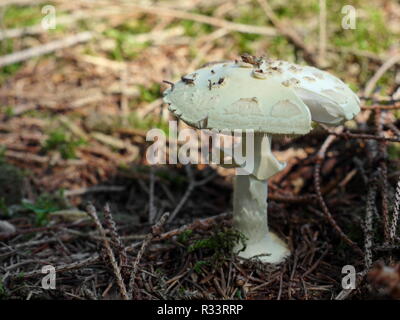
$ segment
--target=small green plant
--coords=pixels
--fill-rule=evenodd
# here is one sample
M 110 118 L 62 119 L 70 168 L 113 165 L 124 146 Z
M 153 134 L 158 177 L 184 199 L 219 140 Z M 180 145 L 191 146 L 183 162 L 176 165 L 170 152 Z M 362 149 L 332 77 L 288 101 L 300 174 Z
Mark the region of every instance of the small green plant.
M 22 201 L 22 206 L 26 209 L 35 213 L 35 221 L 36 225 L 41 226 L 47 225 L 48 221 L 48 217 L 49 213 L 62 209 L 66 206 L 62 198 L 58 195 L 50 195 L 45 193 L 39 196 L 34 203 L 26 201 Z
M 56 129 L 50 133 L 47 139 L 44 143 L 43 148 L 46 152 L 48 151 L 55 150 L 59 151 L 63 159 L 71 159 L 76 158 L 76 148 L 86 143 L 82 138 L 77 139 L 73 137 L 67 133 L 62 129 Z
M 14 108 L 11 106 L 7 106 L 5 109 L 5 113 L 6 117 L 12 117 L 14 114 Z

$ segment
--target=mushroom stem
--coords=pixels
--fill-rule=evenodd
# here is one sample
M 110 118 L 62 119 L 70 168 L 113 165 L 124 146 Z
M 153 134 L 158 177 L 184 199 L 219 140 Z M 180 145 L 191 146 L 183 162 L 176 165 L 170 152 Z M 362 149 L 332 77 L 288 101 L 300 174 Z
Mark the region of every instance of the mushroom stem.
M 259 242 L 269 231 L 267 220 L 267 180 L 259 180 L 251 175 L 236 175 L 234 183 L 233 208 L 234 208 L 234 226 L 248 238 L 248 243 Z
M 267 179 L 274 174 L 282 169 L 285 166 L 277 160 L 271 152 L 271 137 L 266 134 L 256 133 L 254 136 L 254 168 L 251 173 L 243 175 L 237 175 L 234 182 L 233 213 L 234 227 L 243 234 L 247 238 L 245 251 L 239 251 L 243 248 L 239 243 L 236 248 L 242 258 L 250 258 L 258 255 L 262 262 L 277 263 L 282 262 L 289 252 L 285 244 L 276 235 L 269 231 L 267 215 L 267 202 L 268 186 Z M 242 139 L 242 148 L 245 144 L 245 140 Z

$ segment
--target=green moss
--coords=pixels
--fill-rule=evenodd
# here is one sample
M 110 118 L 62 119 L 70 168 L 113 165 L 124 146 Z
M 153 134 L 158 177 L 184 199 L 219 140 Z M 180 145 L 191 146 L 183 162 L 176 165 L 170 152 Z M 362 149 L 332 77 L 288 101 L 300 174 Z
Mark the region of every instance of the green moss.
M 208 238 L 197 240 L 192 244 L 187 249 L 189 253 L 199 250 L 205 250 L 211 253 L 212 260 L 216 261 L 227 253 L 231 253 L 233 249 L 239 241 L 245 248 L 245 239 L 244 235 L 237 231 L 233 229 L 227 229 L 222 231 L 215 231 L 212 236 Z

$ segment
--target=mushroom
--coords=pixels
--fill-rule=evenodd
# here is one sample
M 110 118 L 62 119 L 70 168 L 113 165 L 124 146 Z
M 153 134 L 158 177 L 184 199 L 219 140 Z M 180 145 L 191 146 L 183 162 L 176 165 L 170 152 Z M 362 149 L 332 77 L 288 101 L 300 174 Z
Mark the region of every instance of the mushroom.
M 246 163 L 240 162 L 236 152 L 231 152 L 234 166 L 238 168 L 234 182 L 233 211 L 234 227 L 247 237 L 245 249 L 238 245 L 235 249 L 242 258 L 249 258 L 258 256 L 261 261 L 271 263 L 281 263 L 290 253 L 285 243 L 269 230 L 267 220 L 267 180 L 285 167 L 285 163 L 278 161 L 271 151 L 271 140 L 274 135 L 304 135 L 312 130 L 312 121 L 320 122 L 329 125 L 336 125 L 353 118 L 360 110 L 358 97 L 342 81 L 326 72 L 310 66 L 301 66 L 284 61 L 244 56 L 241 61 L 219 63 L 206 66 L 184 77 L 193 81 L 179 81 L 164 92 L 164 100 L 168 105 L 171 112 L 190 126 L 200 129 L 212 129 L 224 132 L 232 132 L 238 129 L 254 132 L 253 148 L 247 149 L 246 133 L 243 133 L 241 145 L 237 146 L 243 152 Z M 247 163 L 251 157 L 251 165 Z

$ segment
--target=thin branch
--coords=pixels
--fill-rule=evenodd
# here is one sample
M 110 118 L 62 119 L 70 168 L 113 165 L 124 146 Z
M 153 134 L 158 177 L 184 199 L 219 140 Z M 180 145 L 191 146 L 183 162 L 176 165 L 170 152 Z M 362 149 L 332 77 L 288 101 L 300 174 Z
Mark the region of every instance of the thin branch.
M 364 263 L 367 270 L 371 267 L 373 261 L 372 258 L 373 233 L 373 216 L 376 209 L 375 200 L 376 202 L 376 195 L 377 187 L 376 182 L 371 181 L 369 185 L 367 196 L 366 212 L 365 216 L 364 227 L 365 238 L 364 242 L 365 254 Z
M 115 221 L 114 220 L 108 203 L 107 202 L 103 209 L 104 214 L 105 222 L 110 233 L 111 239 L 115 245 L 117 250 L 119 254 L 119 265 L 122 266 L 127 264 L 128 258 L 126 252 L 126 250 L 118 233 Z
M 112 192 L 121 192 L 125 190 L 125 186 L 104 186 L 98 185 L 100 186 L 87 187 L 64 191 L 63 194 L 65 197 L 69 197 L 83 195 L 88 193 L 107 192 L 105 193 Z
M 395 201 L 393 211 L 392 221 L 391 225 L 390 234 L 391 241 L 394 242 L 396 237 L 397 226 L 399 217 L 400 209 L 400 178 L 397 184 L 395 195 Z
M 124 300 L 129 300 L 129 297 L 122 277 L 120 268 L 118 266 L 113 252 L 109 242 L 107 238 L 106 233 L 97 215 L 95 207 L 90 203 L 87 207 L 87 211 L 94 221 L 98 230 L 100 234 L 103 239 L 103 244 L 105 248 L 114 272 L 120 292 L 121 295 Z
M 56 273 L 68 271 L 75 269 L 81 268 L 88 265 L 96 263 L 100 261 L 100 257 L 98 254 L 94 254 L 94 255 L 86 259 L 85 259 L 68 264 L 57 266 L 55 268 Z M 39 276 L 43 276 L 42 270 L 40 269 L 41 270 L 36 270 L 24 273 L 18 272 L 14 274 L 10 274 L 10 278 L 23 278 L 25 279 L 34 277 Z
M 362 110 L 374 110 L 378 109 L 383 110 L 396 110 L 400 109 L 400 104 L 396 101 L 392 100 L 394 101 L 387 101 L 384 103 L 395 103 L 390 105 L 385 104 L 381 105 L 366 106 L 362 106 L 361 109 Z
M 384 237 L 385 243 L 389 241 L 390 236 L 389 223 L 388 196 L 387 190 L 388 192 L 387 171 L 388 171 L 386 162 L 385 160 L 387 156 L 387 145 L 385 141 L 378 141 L 378 156 L 380 175 L 381 186 L 379 190 L 381 197 L 381 207 L 383 220 L 384 230 Z M 375 110 L 375 120 L 376 132 L 378 136 L 382 137 L 383 135 L 382 110 Z
M 89 41 L 93 36 L 91 32 L 83 32 L 65 38 L 53 41 L 48 43 L 24 50 L 16 52 L 0 57 L 0 67 L 27 60 L 31 58 L 54 52 L 55 51 L 69 47 L 80 43 Z
M 203 185 L 215 178 L 217 174 L 215 173 L 214 173 L 207 177 L 202 180 L 198 181 L 195 180 L 190 165 L 186 165 L 185 168 L 189 180 L 189 184 L 187 188 L 185 193 L 169 218 L 168 222 L 171 222 L 176 216 L 182 208 L 195 188 L 199 186 Z
M 5 39 L 22 37 L 28 35 L 35 35 L 47 32 L 49 31 L 40 24 L 37 25 L 24 27 L 22 28 L 9 29 L 3 30 L 0 34 L 0 41 Z M 57 25 L 70 25 L 74 23 L 79 20 L 93 17 L 93 13 L 85 12 L 78 11 L 68 15 L 67 16 L 57 17 Z
M 149 233 L 143 241 L 140 249 L 133 264 L 133 268 L 131 274 L 129 284 L 129 297 L 133 299 L 133 294 L 135 287 L 135 281 L 139 263 L 144 253 L 146 248 L 155 236 L 159 234 L 162 227 L 166 222 L 169 215 L 169 213 L 168 212 L 163 214 L 159 220 L 153 227 L 151 233 Z
M 388 59 L 376 72 L 373 77 L 369 80 L 365 88 L 364 92 L 364 96 L 369 97 L 373 91 L 376 86 L 377 83 L 380 79 L 391 67 L 400 62 L 400 54 L 397 54 Z
M 321 127 L 328 131 L 330 135 L 333 135 L 338 137 L 342 137 L 348 139 L 352 138 L 355 139 L 369 139 L 379 141 L 381 141 L 400 142 L 400 139 L 396 138 L 392 138 L 367 134 L 357 134 L 349 132 L 336 132 L 329 129 L 325 126 L 320 124 Z
M 345 242 L 357 252 L 363 255 L 362 250 L 344 233 L 340 227 L 336 222 L 329 210 L 322 195 L 320 183 L 321 179 L 320 170 L 321 172 L 321 165 L 325 157 L 326 151 L 336 138 L 332 135 L 329 135 L 321 147 L 317 155 L 317 161 L 315 165 L 314 174 L 314 185 L 318 200 L 326 218 L 344 242 Z M 343 129 L 342 127 L 338 127 L 335 132 L 339 134 Z
M 210 25 L 221 28 L 227 29 L 227 30 L 253 34 L 259 34 L 267 36 L 276 36 L 275 29 L 270 27 L 257 26 L 244 24 L 231 22 L 226 20 L 200 14 L 183 11 L 160 6 L 153 7 L 141 5 L 128 5 L 127 7 L 130 9 L 151 14 L 172 17 L 180 19 L 190 20 Z
M 352 289 L 344 289 L 333 299 L 336 300 L 345 300 L 349 298 L 356 290 Z M 367 274 L 367 271 L 369 270 L 364 270 L 361 272 L 356 274 L 356 287 L 361 283 Z

